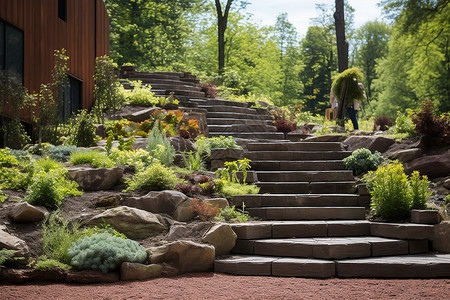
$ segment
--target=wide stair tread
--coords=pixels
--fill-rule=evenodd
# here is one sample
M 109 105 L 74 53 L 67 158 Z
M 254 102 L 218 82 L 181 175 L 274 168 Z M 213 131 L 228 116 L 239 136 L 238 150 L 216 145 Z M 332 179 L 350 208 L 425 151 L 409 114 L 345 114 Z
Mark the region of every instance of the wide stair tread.
M 335 260 L 275 257 L 268 256 L 236 255 L 215 260 L 214 271 L 238 275 L 269 276 L 305 277 L 320 278 L 341 277 L 356 278 L 360 277 L 371 278 L 425 278 L 450 277 L 450 254 L 421 254 L 417 255 L 407 255 L 339 260 Z
M 249 208 L 247 210 L 250 215 L 257 217 L 262 220 L 365 220 L 365 207 L 353 207 L 349 206 L 345 207 L 338 207 L 334 206 L 332 207 L 271 207 Z
M 356 258 L 376 256 L 405 255 L 409 253 L 409 246 L 408 241 L 404 240 L 376 237 L 366 236 L 358 237 L 335 237 L 291 238 L 264 239 L 250 240 L 237 240 L 236 245 L 232 251 L 240 254 L 259 255 L 310 258 L 335 259 Z

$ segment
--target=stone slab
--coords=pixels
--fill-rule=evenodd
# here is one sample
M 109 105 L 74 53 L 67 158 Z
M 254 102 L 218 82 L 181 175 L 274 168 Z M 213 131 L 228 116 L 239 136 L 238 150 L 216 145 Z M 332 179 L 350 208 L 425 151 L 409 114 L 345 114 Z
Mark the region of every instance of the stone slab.
M 243 240 L 237 239 L 235 245 L 231 251 L 232 253 L 245 254 L 254 254 L 254 245 L 255 241 L 253 240 Z
M 409 251 L 409 248 L 408 241 L 402 240 L 393 240 L 391 241 L 373 241 L 371 242 L 372 248 L 372 256 L 376 257 L 377 256 L 401 255 L 407 255 Z
M 248 149 L 250 151 L 339 151 L 343 150 L 341 142 L 292 142 L 290 143 L 275 144 L 267 143 L 253 143 L 249 144 Z
M 340 182 L 311 182 L 310 185 L 310 193 L 316 194 L 320 193 L 324 193 L 337 194 L 337 193 L 344 194 L 350 194 L 354 193 L 356 189 L 354 181 L 344 181 Z
M 234 274 L 235 275 L 242 275 L 265 276 L 271 276 L 272 263 L 276 258 L 256 256 L 236 256 L 223 259 L 219 259 L 215 260 L 214 267 L 214 272 Z
M 291 160 L 295 161 L 302 160 L 340 160 L 352 154 L 348 151 L 249 151 L 246 153 L 244 153 L 244 156 L 252 160 Z
M 327 221 L 327 236 L 333 237 L 358 236 L 366 236 L 370 235 L 370 222 L 366 221 Z
M 429 241 L 427 240 L 410 240 L 408 241 L 409 247 L 409 254 L 420 254 L 427 253 L 429 250 Z
M 310 221 L 306 222 L 298 221 L 297 222 L 293 221 L 292 222 L 286 221 L 288 222 L 277 222 L 273 223 L 272 228 L 272 238 L 285 238 L 316 237 L 323 237 L 327 236 L 327 223 L 324 221 Z
M 438 210 L 411 210 L 411 221 L 412 223 L 421 224 L 436 224 L 440 223 L 441 219 L 441 216 Z
M 390 238 L 403 239 L 426 239 L 433 240 L 433 233 L 434 225 L 428 225 L 405 223 L 385 223 L 371 222 L 371 235 Z
M 258 213 L 261 217 L 265 217 L 262 211 L 266 211 L 265 218 L 272 220 L 360 220 L 365 219 L 365 209 L 361 207 L 268 207 L 270 208 L 251 209 L 247 209 L 251 215 L 257 209 Z
M 335 273 L 335 263 L 332 261 L 313 259 L 284 258 L 281 258 L 272 262 L 272 275 L 275 276 L 298 277 L 325 278 L 334 277 Z
M 310 186 L 308 182 L 258 182 L 256 185 L 261 188 L 260 189 L 260 193 L 274 193 L 281 194 L 279 193 L 292 194 L 305 194 L 309 193 Z
M 251 239 L 272 238 L 272 223 L 240 223 L 238 224 L 230 224 L 231 228 L 236 234 L 238 239 L 244 239 L 246 240 Z
M 340 170 L 338 171 L 294 171 L 290 172 L 270 171 L 259 171 L 257 172 L 259 180 L 263 182 L 322 182 L 349 181 L 354 181 L 352 171 L 344 170 Z
M 254 246 L 254 254 L 259 255 L 279 256 L 290 257 L 313 257 L 313 247 L 316 243 L 314 239 L 268 239 L 266 240 L 256 240 Z
M 431 278 L 450 277 L 450 255 L 446 254 L 426 254 L 422 255 L 394 256 L 378 258 L 369 258 L 345 260 L 336 262 L 336 276 L 349 278 L 353 277 L 372 278 Z

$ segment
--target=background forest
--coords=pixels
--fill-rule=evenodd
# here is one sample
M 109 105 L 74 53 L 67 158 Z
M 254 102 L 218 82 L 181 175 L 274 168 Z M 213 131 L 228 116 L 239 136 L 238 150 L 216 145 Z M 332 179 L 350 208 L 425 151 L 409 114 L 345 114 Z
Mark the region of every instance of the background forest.
M 311 16 L 312 24 L 304 37 L 299 37 L 295 28 L 288 20 L 288 13 L 279 14 L 274 27 L 261 26 L 244 10 L 249 1 L 231 0 L 105 0 L 110 15 L 111 29 L 111 58 L 120 65 L 133 64 L 140 70 L 190 71 L 205 81 L 220 86 L 222 93 L 269 99 L 278 106 L 301 105 L 305 111 L 320 115 L 329 105 L 329 93 L 331 84 L 338 70 L 335 27 L 333 18 L 334 4 L 317 4 L 317 15 Z M 397 111 L 405 112 L 406 108 L 416 109 L 423 100 L 431 100 L 439 113 L 450 111 L 450 0 L 386 0 L 379 3 L 384 9 L 386 23 L 378 21 L 369 22 L 358 28 L 353 25 L 354 10 L 345 2 L 346 36 L 349 46 L 349 67 L 359 67 L 365 75 L 365 85 L 369 103 L 364 109 L 367 117 L 385 116 L 395 118 Z M 224 67 L 219 69 L 218 56 L 218 19 L 223 21 L 225 15 L 227 22 L 224 37 Z M 227 4 L 231 4 L 228 16 L 226 10 Z

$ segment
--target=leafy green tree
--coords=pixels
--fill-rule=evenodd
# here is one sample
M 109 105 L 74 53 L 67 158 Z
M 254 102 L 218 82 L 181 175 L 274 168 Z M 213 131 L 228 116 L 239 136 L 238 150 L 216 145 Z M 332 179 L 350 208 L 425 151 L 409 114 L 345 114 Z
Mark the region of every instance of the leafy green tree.
M 373 80 L 377 78 L 376 72 L 375 68 L 379 59 L 387 56 L 388 50 L 388 46 L 391 30 L 391 26 L 377 21 L 372 21 L 365 24 L 357 30 L 355 35 L 356 49 L 356 59 L 354 65 L 360 68 L 365 75 L 365 86 L 368 99 L 370 99 L 373 95 L 373 90 L 372 86 Z
M 403 111 L 407 108 L 416 109 L 423 100 L 430 99 L 439 112 L 448 112 L 450 108 L 450 54 L 448 50 L 450 38 L 450 5 L 447 0 L 447 5 L 434 14 L 424 14 L 424 20 L 419 20 L 420 26 L 413 25 L 416 30 L 413 34 L 405 29 L 404 23 L 406 19 L 401 17 L 409 12 L 401 12 L 395 23 L 393 33 L 389 45 L 389 52 L 387 57 L 380 61 L 377 71 L 379 78 L 376 82 L 376 89 L 381 92 L 377 106 L 376 113 L 394 117 L 397 110 Z
M 184 54 L 184 45 L 190 31 L 191 25 L 188 18 L 188 14 L 194 10 L 199 9 L 200 0 L 108 0 L 104 0 L 110 16 L 111 32 L 110 36 L 111 44 L 110 55 L 112 59 L 120 65 L 127 63 L 132 63 L 142 68 L 153 68 L 172 66 L 181 61 Z

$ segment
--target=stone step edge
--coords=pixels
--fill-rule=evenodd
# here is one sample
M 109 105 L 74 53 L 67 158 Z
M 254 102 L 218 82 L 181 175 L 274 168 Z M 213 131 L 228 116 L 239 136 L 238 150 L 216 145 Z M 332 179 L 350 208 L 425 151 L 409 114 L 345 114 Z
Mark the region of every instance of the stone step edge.
M 365 220 L 314 220 L 310 221 L 264 221 L 248 223 L 242 223 L 230 225 L 240 239 L 271 238 L 277 237 L 277 234 L 274 237 L 275 227 L 284 227 L 284 231 L 288 227 L 294 227 L 304 226 L 311 230 L 320 234 L 330 236 L 330 230 L 333 231 L 333 236 L 343 234 L 352 227 L 359 226 L 369 226 L 363 232 L 373 236 L 397 239 L 416 240 L 433 240 L 434 229 L 434 225 L 428 225 L 409 223 L 386 223 L 372 222 Z
M 421 254 L 419 255 L 395 256 L 376 258 L 351 259 L 343 260 L 306 259 L 296 258 L 290 258 L 263 256 L 250 256 L 238 255 L 216 259 L 214 263 L 214 272 L 238 275 L 299 277 L 322 278 L 340 277 L 343 278 L 358 278 L 362 277 L 373 278 L 433 278 L 450 277 L 450 254 Z

